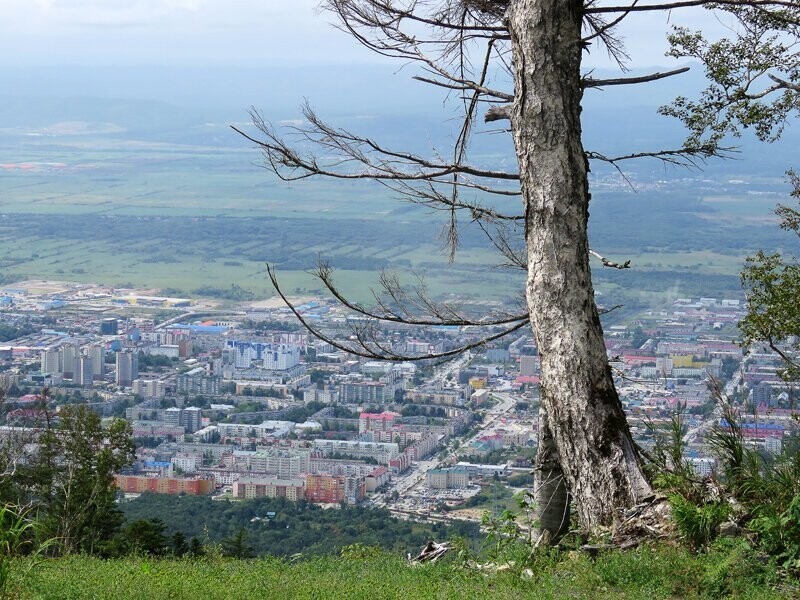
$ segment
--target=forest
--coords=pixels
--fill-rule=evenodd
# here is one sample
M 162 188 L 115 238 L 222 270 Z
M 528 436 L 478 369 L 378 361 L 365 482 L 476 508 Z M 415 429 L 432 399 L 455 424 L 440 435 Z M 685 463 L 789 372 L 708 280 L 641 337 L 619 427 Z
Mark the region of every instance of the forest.
M 462 537 L 475 542 L 479 537 L 478 524 L 455 520 L 450 524 L 430 524 L 397 519 L 384 509 L 353 507 L 326 509 L 304 501 L 292 502 L 282 499 L 263 498 L 250 500 L 221 501 L 203 497 L 181 496 L 175 497 L 146 494 L 120 505 L 127 522 L 157 518 L 165 523 L 168 537 L 180 530 L 187 538 L 196 537 L 202 541 L 218 543 L 237 534 L 242 527 L 247 529 L 247 541 L 256 555 L 290 556 L 297 553 L 310 554 L 338 554 L 343 547 L 356 543 L 383 548 L 398 555 L 416 551 L 430 539 L 443 540 Z

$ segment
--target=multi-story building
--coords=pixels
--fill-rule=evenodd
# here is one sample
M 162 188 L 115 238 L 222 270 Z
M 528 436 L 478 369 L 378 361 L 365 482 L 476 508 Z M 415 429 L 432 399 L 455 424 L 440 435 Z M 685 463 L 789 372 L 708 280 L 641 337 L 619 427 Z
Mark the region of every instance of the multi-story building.
M 132 424 L 133 434 L 135 438 L 150 437 L 171 439 L 179 439 L 186 433 L 184 426 L 169 425 L 165 423 L 156 421 L 141 421 L 136 421 Z
M 469 486 L 469 475 L 467 469 L 462 467 L 449 467 L 451 468 L 433 469 L 429 470 L 426 474 L 426 485 L 431 489 L 442 489 L 465 488 Z
M 133 380 L 138 379 L 138 353 L 130 350 L 116 352 L 116 377 L 115 381 L 118 386 L 123 387 L 131 387 Z
M 382 431 L 380 432 L 391 431 L 394 426 L 395 420 L 398 415 L 391 412 L 384 412 L 379 414 L 373 413 L 361 413 L 359 419 L 359 433 Z
M 118 320 L 114 318 L 104 318 L 101 322 L 99 331 L 101 335 L 113 336 L 118 334 Z
M 202 428 L 202 412 L 200 408 L 196 407 L 188 407 L 183 409 L 180 424 L 186 427 L 187 432 L 194 433 Z
M 389 470 L 385 467 L 381 466 L 373 470 L 365 479 L 365 488 L 367 492 L 374 492 L 389 482 L 390 475 Z
M 528 377 L 532 376 L 536 376 L 539 366 L 539 360 L 538 356 L 526 355 L 520 355 L 520 364 L 519 375 Z
M 292 501 L 297 501 L 305 498 L 305 481 L 299 478 L 291 479 L 274 478 L 270 477 L 244 476 L 233 483 L 233 488 L 232 493 L 234 497 L 241 498 L 257 498 L 262 497 L 275 498 L 282 497 Z
M 177 376 L 177 393 L 180 395 L 196 395 L 219 396 L 220 390 L 221 378 L 216 375 L 209 375 L 203 367 L 199 367 Z
M 164 410 L 162 414 L 162 421 L 168 425 L 175 426 L 181 425 L 181 419 L 182 409 L 178 407 L 171 407 Z
M 161 413 L 163 422 L 168 425 L 176 427 L 183 426 L 188 433 L 193 433 L 201 429 L 202 421 L 202 410 L 196 407 L 180 408 L 176 407 L 172 407 L 165 410 Z
M 396 390 L 401 388 L 393 382 L 383 381 L 348 381 L 339 384 L 339 394 L 340 402 L 344 403 L 359 404 L 386 404 L 394 401 Z
M 234 366 L 238 369 L 247 369 L 255 366 L 270 370 L 286 370 L 296 366 L 300 363 L 300 347 L 288 344 L 279 344 L 233 340 L 229 340 L 226 346 L 232 353 L 232 359 Z
M 159 399 L 165 397 L 165 386 L 163 381 L 158 379 L 145 380 L 141 379 L 137 379 L 132 382 L 132 387 L 133 393 L 138 395 L 145 399 L 155 398 Z
M 55 348 L 49 348 L 41 352 L 41 369 L 42 373 L 51 374 L 61 373 L 60 352 Z
M 713 474 L 715 466 L 715 460 L 712 458 L 691 458 L 690 461 L 697 475 L 701 477 L 707 477 Z
M 470 385 L 465 386 L 442 388 L 441 389 L 425 387 L 407 391 L 407 397 L 413 402 L 450 406 L 463 406 L 472 393 L 473 389 Z
M 321 474 L 319 475 L 307 475 L 305 481 L 305 498 L 309 501 L 317 503 L 336 503 L 345 502 L 349 504 L 357 504 L 365 497 L 366 491 L 364 478 L 360 477 L 338 476 Z
M 374 464 L 348 459 L 335 459 L 320 457 L 312 457 L 310 460 L 310 467 L 309 472 L 315 474 L 325 474 L 341 476 L 351 476 L 364 477 L 373 472 L 376 468 Z
M 178 453 L 170 459 L 170 461 L 174 468 L 186 474 L 195 474 L 202 465 L 203 458 L 202 454 L 192 453 Z
M 345 497 L 343 482 L 345 478 L 341 477 L 321 474 L 317 475 L 310 474 L 306 476 L 305 483 L 305 497 L 308 501 L 316 503 L 338 503 L 343 501 Z
M 265 421 L 259 424 L 220 423 L 217 425 L 219 433 L 222 438 L 251 438 L 262 439 L 284 437 L 294 430 L 295 423 L 287 421 L 272 421 Z
M 290 479 L 295 478 L 301 473 L 309 472 L 311 468 L 311 451 L 306 449 L 279 449 L 275 448 L 253 452 L 243 451 L 234 451 L 226 460 L 226 464 L 234 469 L 259 473 L 271 473 L 282 479 Z
M 405 340 L 405 352 L 414 355 L 422 355 L 439 353 L 443 351 L 444 347 L 444 343 L 440 340 L 430 342 L 417 340 Z
M 213 477 L 178 478 L 174 477 L 154 477 L 142 475 L 116 474 L 115 479 L 116 486 L 125 493 L 143 493 L 147 492 L 161 494 L 177 495 L 181 494 L 192 495 L 207 495 L 212 493 L 215 487 L 215 481 Z
M 73 375 L 73 380 L 75 384 L 85 387 L 90 387 L 93 385 L 94 377 L 93 358 L 87 354 L 82 354 L 77 360 L 77 367 Z
M 88 355 L 92 358 L 93 378 L 96 381 L 101 381 L 104 379 L 105 371 L 105 356 L 106 350 L 104 344 L 92 344 L 88 349 Z
M 316 439 L 314 443 L 315 448 L 321 452 L 323 456 L 329 456 L 335 454 L 357 458 L 371 458 L 377 460 L 379 463 L 386 464 L 400 453 L 398 443 L 365 442 L 359 441 Z
M 772 395 L 772 386 L 767 383 L 760 383 L 753 386 L 752 395 L 753 404 L 757 407 L 763 405 L 769 407 L 771 403 Z
M 71 344 L 67 344 L 60 349 L 60 361 L 62 376 L 67 379 L 72 379 L 74 375 L 75 366 L 78 355 L 78 351 L 77 347 Z

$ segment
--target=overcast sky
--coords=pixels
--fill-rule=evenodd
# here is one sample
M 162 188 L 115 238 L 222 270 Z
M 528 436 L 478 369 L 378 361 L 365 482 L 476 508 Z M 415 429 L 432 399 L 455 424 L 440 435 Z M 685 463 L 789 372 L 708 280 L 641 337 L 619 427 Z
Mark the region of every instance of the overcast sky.
M 67 65 L 195 65 L 207 63 L 250 65 L 369 62 L 379 60 L 329 23 L 332 15 L 316 10 L 320 0 L 0 0 L 0 66 Z M 624 34 L 635 66 L 670 64 L 663 56 L 666 49 L 665 35 L 670 14 L 654 14 L 631 17 Z M 714 19 L 704 11 L 671 14 L 671 19 L 699 27 L 714 26 Z M 589 66 L 605 66 L 610 64 L 603 51 L 597 51 L 586 58 Z

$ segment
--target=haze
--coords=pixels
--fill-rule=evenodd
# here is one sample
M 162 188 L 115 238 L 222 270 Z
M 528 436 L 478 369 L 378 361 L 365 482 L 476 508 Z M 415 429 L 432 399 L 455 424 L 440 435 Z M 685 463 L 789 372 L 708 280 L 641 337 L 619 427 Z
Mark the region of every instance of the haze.
M 292 64 L 359 63 L 376 62 L 380 59 L 331 26 L 332 15 L 318 9 L 319 0 L 278 1 L 218 0 L 4 0 L 0 5 L 0 67 L 19 67 L 65 65 L 99 66 L 106 65 L 160 65 L 187 66 L 231 64 L 241 66 L 280 66 Z M 621 33 L 626 41 L 632 67 L 671 64 L 664 56 L 667 46 L 665 38 L 670 22 L 678 22 L 706 30 L 722 30 L 720 25 L 708 11 L 688 9 L 677 13 L 631 15 Z M 603 50 L 597 49 L 585 59 L 588 67 L 610 67 L 614 64 Z

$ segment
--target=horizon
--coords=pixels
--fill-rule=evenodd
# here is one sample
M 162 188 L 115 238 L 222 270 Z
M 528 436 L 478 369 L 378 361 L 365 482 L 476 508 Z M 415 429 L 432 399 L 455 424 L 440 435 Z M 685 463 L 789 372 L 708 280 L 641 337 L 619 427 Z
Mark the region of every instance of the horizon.
M 319 0 L 297 0 L 290 4 L 264 3 L 253 6 L 245 0 L 230 0 L 223 5 L 206 0 L 5 0 L 0 9 L 0 67 L 63 66 L 67 65 L 100 66 L 270 66 L 395 64 L 393 60 L 380 57 L 362 47 L 333 24 L 333 14 L 318 8 Z M 673 66 L 676 61 L 665 56 L 667 48 L 666 34 L 673 21 L 719 36 L 727 27 L 706 10 L 690 8 L 670 14 L 640 13 L 631 15 L 619 32 L 631 57 L 628 68 L 639 69 L 646 65 Z M 586 52 L 584 63 L 588 68 L 607 68 L 616 66 L 603 49 Z

